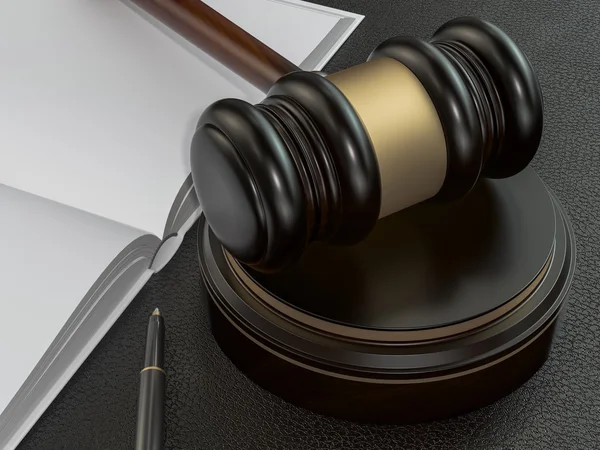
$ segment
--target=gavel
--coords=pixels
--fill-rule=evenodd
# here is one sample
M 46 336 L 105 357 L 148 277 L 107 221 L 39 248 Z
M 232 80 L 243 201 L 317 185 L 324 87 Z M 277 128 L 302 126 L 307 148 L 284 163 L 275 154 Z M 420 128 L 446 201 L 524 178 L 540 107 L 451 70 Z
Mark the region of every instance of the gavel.
M 539 147 L 543 125 L 543 100 L 538 80 L 526 56 L 502 30 L 490 23 L 471 17 L 456 18 L 442 25 L 428 42 L 414 37 L 393 37 L 376 46 L 365 63 L 331 74 L 303 71 L 199 0 L 133 0 L 138 5 L 265 93 L 265 99 L 255 106 L 240 99 L 222 99 L 209 106 L 200 117 L 190 148 L 191 171 L 195 189 L 209 226 L 226 251 L 251 269 L 272 274 L 296 263 L 311 242 L 320 241 L 335 245 L 353 245 L 365 239 L 380 219 L 419 203 L 454 201 L 468 194 L 480 177 L 503 178 L 517 174 L 529 164 Z

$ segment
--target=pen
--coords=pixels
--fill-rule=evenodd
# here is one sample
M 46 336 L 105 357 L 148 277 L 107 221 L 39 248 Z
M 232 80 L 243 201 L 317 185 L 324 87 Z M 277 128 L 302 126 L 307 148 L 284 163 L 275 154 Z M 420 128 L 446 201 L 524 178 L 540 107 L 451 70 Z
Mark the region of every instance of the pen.
M 144 367 L 140 374 L 140 384 L 137 421 L 136 443 L 135 450 L 162 450 L 164 441 L 164 403 L 166 379 L 166 374 L 163 368 L 164 362 L 164 339 L 165 331 L 164 320 L 158 308 L 156 308 L 150 317 L 148 325 Z

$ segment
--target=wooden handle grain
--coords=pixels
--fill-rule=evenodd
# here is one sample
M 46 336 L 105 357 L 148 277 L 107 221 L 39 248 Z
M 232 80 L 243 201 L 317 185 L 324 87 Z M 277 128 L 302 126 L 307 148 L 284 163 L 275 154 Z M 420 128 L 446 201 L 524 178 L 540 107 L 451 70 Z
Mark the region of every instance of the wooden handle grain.
M 130 0 L 135 4 L 242 77 L 263 92 L 267 92 L 276 80 L 286 74 L 300 69 L 285 58 L 220 14 L 199 0 Z

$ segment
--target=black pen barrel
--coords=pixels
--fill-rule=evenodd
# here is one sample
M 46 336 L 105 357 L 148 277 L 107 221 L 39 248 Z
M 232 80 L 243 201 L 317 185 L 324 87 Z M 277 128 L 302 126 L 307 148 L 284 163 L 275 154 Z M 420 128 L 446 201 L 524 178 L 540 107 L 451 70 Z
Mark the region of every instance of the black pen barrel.
M 148 324 L 144 367 L 140 374 L 140 385 L 138 407 L 138 415 L 136 435 L 136 450 L 162 450 L 164 442 L 164 409 L 166 378 L 166 374 L 163 368 L 164 360 L 164 344 L 165 330 L 164 321 L 157 307 L 150 318 Z
M 136 450 L 162 450 L 164 441 L 164 398 L 166 378 L 164 372 L 155 369 L 143 370 L 140 376 L 140 394 L 138 408 L 138 418 L 137 431 Z

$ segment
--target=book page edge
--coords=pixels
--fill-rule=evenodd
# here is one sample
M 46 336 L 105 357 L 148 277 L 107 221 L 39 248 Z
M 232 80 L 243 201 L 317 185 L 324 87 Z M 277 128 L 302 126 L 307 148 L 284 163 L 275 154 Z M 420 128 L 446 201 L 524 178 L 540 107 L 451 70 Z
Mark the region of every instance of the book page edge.
M 0 448 L 7 449 L 16 447 L 62 389 L 117 319 L 154 272 L 149 267 L 161 241 L 154 235 L 148 234 L 137 238 L 117 255 L 113 261 L 101 274 L 77 307 L 12 400 L 0 414 Z M 73 338 L 81 330 L 81 326 L 94 312 L 99 304 L 110 295 L 116 283 L 124 280 L 124 276 L 131 270 L 138 270 L 131 278 L 131 285 L 122 296 L 117 292 L 113 293 L 115 307 L 90 338 L 62 374 L 58 382 L 53 384 L 49 382 L 51 388 L 39 399 L 31 397 L 53 365 L 62 354 L 63 349 L 74 342 Z M 5 436 L 5 429 L 9 434 Z

